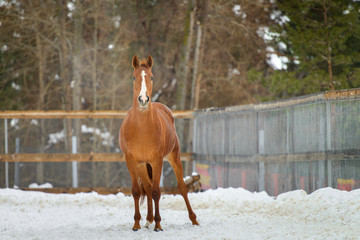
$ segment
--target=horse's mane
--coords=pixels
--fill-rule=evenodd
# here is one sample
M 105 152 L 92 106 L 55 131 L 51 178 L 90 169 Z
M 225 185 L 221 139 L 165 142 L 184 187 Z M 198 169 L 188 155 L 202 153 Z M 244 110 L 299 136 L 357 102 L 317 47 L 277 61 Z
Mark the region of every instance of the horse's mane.
M 147 60 L 148 59 L 142 59 L 140 63 L 140 66 L 145 67 L 149 67 Z

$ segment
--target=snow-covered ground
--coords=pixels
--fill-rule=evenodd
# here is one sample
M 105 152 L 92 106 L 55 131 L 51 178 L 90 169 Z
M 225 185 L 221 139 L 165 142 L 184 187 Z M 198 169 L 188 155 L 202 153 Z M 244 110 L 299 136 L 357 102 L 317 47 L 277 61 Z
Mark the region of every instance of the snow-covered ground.
M 209 190 L 202 193 L 193 193 L 188 196 L 197 215 L 200 226 L 192 226 L 187 214 L 185 205 L 181 196 L 163 195 L 160 203 L 163 232 L 153 232 L 153 223 L 150 229 L 143 228 L 135 233 L 131 229 L 133 222 L 133 201 L 131 197 L 121 194 L 103 196 L 96 193 L 85 193 L 73 195 L 67 194 L 47 194 L 39 192 L 27 192 L 10 189 L 0 189 L 0 239 L 158 239 L 284 239 L 360 239 L 360 189 L 349 192 L 341 191 L 329 188 L 321 189 L 309 195 L 300 190 L 279 195 L 276 199 L 264 193 L 252 193 L 241 188 L 237 189 L 225 189 Z M 141 208 L 143 226 L 145 224 L 146 212 L 146 203 Z

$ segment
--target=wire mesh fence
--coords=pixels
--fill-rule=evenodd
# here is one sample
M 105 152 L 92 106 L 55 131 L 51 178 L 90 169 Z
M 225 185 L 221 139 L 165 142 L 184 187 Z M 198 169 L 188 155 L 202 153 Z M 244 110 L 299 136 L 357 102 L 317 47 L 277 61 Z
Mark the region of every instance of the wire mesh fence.
M 45 154 L 61 154 L 72 153 L 83 154 L 104 153 L 121 153 L 118 142 L 119 136 L 119 130 L 123 120 L 118 118 L 100 118 L 64 119 L 63 117 L 44 119 L 39 119 L 34 116 L 18 118 L 4 119 L 0 127 L 0 154 L 26 154 L 30 153 L 43 154 L 42 158 L 48 156 Z M 74 162 L 53 162 L 49 156 L 49 161 L 37 160 L 33 162 L 26 161 L 1 163 L 0 168 L 0 187 L 18 187 L 22 188 L 37 187 L 45 183 L 51 183 L 45 187 L 67 188 L 74 187 Z M 101 188 L 131 187 L 131 179 L 124 161 L 113 161 L 109 162 L 105 161 L 92 161 L 88 162 L 76 162 L 76 174 L 77 182 L 76 187 L 83 188 Z M 169 163 L 164 160 L 163 177 L 162 186 L 167 187 L 177 187 L 176 178 Z M 73 141 L 72 137 L 76 135 L 74 127 L 77 123 L 79 127 L 79 137 Z M 189 136 L 183 134 L 181 144 L 187 146 Z M 181 119 L 183 123 L 190 125 L 192 120 L 186 116 L 186 119 Z M 188 163 L 184 161 L 183 165 L 186 171 Z
M 322 187 L 330 186 L 348 190 L 360 187 L 360 91 L 356 89 L 334 93 L 322 93 L 289 100 L 259 104 L 218 109 L 208 109 L 197 112 L 194 121 L 193 151 L 197 162 L 197 169 L 204 176 L 203 184 L 204 188 L 229 187 L 243 187 L 253 191 L 266 191 L 270 194 L 277 195 L 283 192 L 296 189 L 303 189 L 310 192 Z

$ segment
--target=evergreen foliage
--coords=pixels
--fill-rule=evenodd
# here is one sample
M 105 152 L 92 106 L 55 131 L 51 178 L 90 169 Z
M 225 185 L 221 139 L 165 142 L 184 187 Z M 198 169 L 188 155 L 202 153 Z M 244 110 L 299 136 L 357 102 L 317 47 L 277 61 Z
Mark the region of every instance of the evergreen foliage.
M 360 2 L 349 0 L 302 0 L 300 1 L 276 1 L 276 9 L 273 16 L 277 24 L 272 27 L 272 34 L 275 51 L 280 55 L 285 55 L 288 59 L 287 68 L 282 70 L 278 70 L 263 77 L 257 76 L 253 73 L 249 75 L 250 80 L 256 81 L 260 78 L 263 85 L 267 87 L 274 98 L 284 98 L 322 91 L 360 87 Z

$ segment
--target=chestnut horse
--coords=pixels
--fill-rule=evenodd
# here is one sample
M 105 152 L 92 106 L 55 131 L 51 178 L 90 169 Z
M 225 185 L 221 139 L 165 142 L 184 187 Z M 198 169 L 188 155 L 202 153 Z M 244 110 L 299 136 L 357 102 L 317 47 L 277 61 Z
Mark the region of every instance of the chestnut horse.
M 174 118 L 170 110 L 165 105 L 155 102 L 151 102 L 151 96 L 153 84 L 153 76 L 151 71 L 153 64 L 153 58 L 150 56 L 145 60 L 140 61 L 135 55 L 132 60 L 132 64 L 134 69 L 133 78 L 133 103 L 120 129 L 119 141 L 120 147 L 125 155 L 127 166 L 131 176 L 132 184 L 132 193 L 134 200 L 135 210 L 133 230 L 136 231 L 141 228 L 140 223 L 141 216 L 139 209 L 139 200 L 146 195 L 148 208 L 147 216 L 146 229 L 155 219 L 155 226 L 154 231 L 163 231 L 160 223 L 161 219 L 159 211 L 159 202 L 161 194 L 159 185 L 162 171 L 163 159 L 166 155 L 174 171 L 177 179 L 179 190 L 185 201 L 188 211 L 189 217 L 193 225 L 198 225 L 195 214 L 192 209 L 187 196 L 188 191 L 183 179 L 183 171 L 182 164 L 180 160 L 180 153 L 179 140 L 175 129 Z M 154 200 L 155 206 L 155 218 L 153 215 L 153 204 L 152 200 Z

